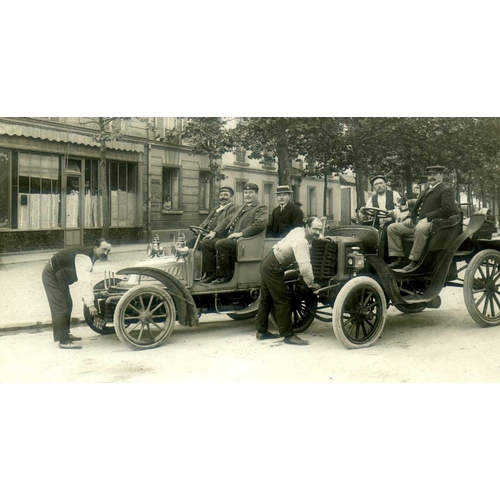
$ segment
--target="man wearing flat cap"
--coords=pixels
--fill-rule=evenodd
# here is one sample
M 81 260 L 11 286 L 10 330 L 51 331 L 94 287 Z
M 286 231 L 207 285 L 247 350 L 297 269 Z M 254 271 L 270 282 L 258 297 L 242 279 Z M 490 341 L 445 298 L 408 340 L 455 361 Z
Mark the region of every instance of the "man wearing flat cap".
M 267 228 L 266 237 L 281 238 L 287 235 L 294 228 L 303 226 L 304 215 L 302 211 L 298 206 L 291 202 L 291 197 L 293 192 L 287 184 L 282 186 L 278 186 L 275 195 L 277 195 L 279 205 L 272 211 L 270 220 Z
M 201 244 L 202 258 L 202 266 L 205 276 L 200 282 L 204 283 L 223 284 L 231 281 L 234 265 L 237 239 L 241 237 L 250 237 L 256 235 L 265 230 L 268 222 L 268 207 L 258 202 L 258 185 L 249 182 L 244 188 L 244 205 L 240 207 L 233 213 L 220 222 L 203 240 Z
M 389 217 L 385 218 L 380 218 L 378 216 L 374 227 L 378 228 L 386 224 L 395 220 L 395 209 L 400 197 L 398 192 L 388 189 L 387 184 L 387 179 L 384 174 L 375 174 L 370 180 L 372 187 L 376 193 L 373 196 L 369 198 L 366 204 L 366 208 L 379 208 L 389 212 Z
M 431 222 L 435 219 L 444 219 L 459 213 L 459 207 L 455 200 L 455 191 L 452 187 L 444 186 L 443 181 L 445 166 L 431 166 L 426 168 L 428 182 L 428 186 L 419 196 L 411 213 L 411 217 L 399 223 L 391 224 L 388 228 L 388 238 L 389 256 L 397 259 L 388 266 L 393 268 L 402 267 L 405 263 L 402 241 L 403 237 L 414 236 L 414 242 L 409 257 L 411 262 L 403 268 L 403 272 L 412 272 L 417 266 L 431 229 Z
M 234 190 L 230 187 L 224 186 L 219 189 L 219 206 L 213 208 L 205 219 L 201 224 L 200 227 L 209 231 L 212 231 L 221 222 L 227 217 L 231 215 L 236 211 L 236 207 L 233 202 Z M 195 237 L 186 242 L 186 246 L 189 248 L 193 248 L 197 238 Z

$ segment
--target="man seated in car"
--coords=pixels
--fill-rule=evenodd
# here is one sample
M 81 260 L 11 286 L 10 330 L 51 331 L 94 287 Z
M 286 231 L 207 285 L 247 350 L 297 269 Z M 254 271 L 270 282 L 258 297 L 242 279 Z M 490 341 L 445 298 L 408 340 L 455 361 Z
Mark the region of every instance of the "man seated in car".
M 388 189 L 387 184 L 387 177 L 383 174 L 376 174 L 369 179 L 375 192 L 375 194 L 369 198 L 366 204 L 366 208 L 379 208 L 385 210 L 389 213 L 388 217 L 383 218 L 377 217 L 374 227 L 378 228 L 390 222 L 394 221 L 395 209 L 400 197 L 398 192 Z
M 278 186 L 275 194 L 278 199 L 278 206 L 272 211 L 270 220 L 267 229 L 266 236 L 272 238 L 282 238 L 288 234 L 294 228 L 303 226 L 304 215 L 301 209 L 295 204 L 291 200 L 294 191 L 287 185 L 282 186 Z
M 202 266 L 205 276 L 200 282 L 204 283 L 223 284 L 231 280 L 236 252 L 236 245 L 238 238 L 254 236 L 265 230 L 268 222 L 268 207 L 259 203 L 258 198 L 258 185 L 249 182 L 244 188 L 244 205 L 238 208 L 234 213 L 223 220 L 204 238 L 201 244 L 202 258 Z
M 428 186 L 419 196 L 411 213 L 411 217 L 406 219 L 402 222 L 391 224 L 387 229 L 388 237 L 389 257 L 397 257 L 388 267 L 395 268 L 404 266 L 405 262 L 402 241 L 403 237 L 414 236 L 414 243 L 409 256 L 410 260 L 409 264 L 403 267 L 403 271 L 408 272 L 413 271 L 416 267 L 423 251 L 431 228 L 431 222 L 435 219 L 444 219 L 459 213 L 458 205 L 455 201 L 455 191 L 452 187 L 444 186 L 443 181 L 445 166 L 431 166 L 426 168 L 428 182 Z
M 224 186 L 219 189 L 219 205 L 213 208 L 200 226 L 203 229 L 211 231 L 221 222 L 227 217 L 233 214 L 236 209 L 236 207 L 233 202 L 234 190 L 230 187 Z M 197 238 L 195 237 L 189 240 L 185 245 L 189 248 L 193 248 Z

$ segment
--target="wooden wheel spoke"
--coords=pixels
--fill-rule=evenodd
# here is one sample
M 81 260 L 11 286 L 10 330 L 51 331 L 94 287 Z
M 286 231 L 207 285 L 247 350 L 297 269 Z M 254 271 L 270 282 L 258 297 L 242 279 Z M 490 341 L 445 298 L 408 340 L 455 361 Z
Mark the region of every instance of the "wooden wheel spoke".
M 498 308 L 500 309 L 500 303 L 496 296 L 496 294 L 492 294 L 492 300 L 494 300 Z
M 487 278 L 483 272 L 481 268 L 482 267 L 478 267 L 478 270 L 481 275 L 483 280 L 486 281 Z
M 135 323 L 134 327 L 129 330 L 128 329 L 128 333 L 130 333 L 136 329 L 138 325 L 140 325 L 143 323 L 139 321 L 140 322 Z
M 154 294 L 151 294 L 149 302 L 146 310 L 149 311 L 154 297 Z
M 485 299 L 486 295 L 483 290 L 483 294 L 480 299 L 476 302 L 475 303 L 475 304 L 478 309 L 480 305 L 484 299 Z
M 139 295 L 139 299 L 142 307 L 142 310 L 145 311 L 145 308 L 143 300 L 143 296 L 141 295 Z
M 128 306 L 129 307 L 135 310 L 138 314 L 142 314 L 142 311 L 140 311 L 131 303 L 129 303 Z
M 139 342 L 142 339 L 142 335 L 144 330 L 144 323 L 141 323 L 141 329 L 139 333 L 138 340 Z
M 159 308 L 163 305 L 165 304 L 162 302 L 160 302 L 154 309 L 150 311 L 152 315 L 158 308 Z
M 160 327 L 156 322 L 151 322 L 150 324 L 156 328 L 160 331 L 163 331 L 164 326 Z

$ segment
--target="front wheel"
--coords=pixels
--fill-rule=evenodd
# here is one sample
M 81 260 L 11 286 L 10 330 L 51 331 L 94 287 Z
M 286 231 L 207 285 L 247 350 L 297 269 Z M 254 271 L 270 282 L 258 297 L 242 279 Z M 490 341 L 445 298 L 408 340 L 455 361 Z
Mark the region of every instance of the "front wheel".
M 83 310 L 85 319 L 88 325 L 92 330 L 101 335 L 115 334 L 115 327 L 106 323 L 104 312 L 98 316 L 98 321 L 94 321 L 94 317 L 91 316 L 90 312 L 88 307 L 84 304 Z M 105 281 L 103 280 L 95 284 L 93 288 L 94 293 L 99 292 L 105 290 Z M 113 286 L 117 285 L 121 280 L 116 278 L 113 281 Z M 95 305 L 97 308 L 97 300 Z
M 370 277 L 360 276 L 352 279 L 343 286 L 336 297 L 332 311 L 333 331 L 337 339 L 348 349 L 352 349 L 371 346 L 375 343 L 384 328 L 387 308 L 384 294 L 379 284 Z
M 492 249 L 488 249 L 477 253 L 471 260 L 466 270 L 464 280 L 463 290 L 465 303 L 468 311 L 473 320 L 482 327 L 490 327 L 500 325 L 500 293 L 499 289 L 500 267 L 500 253 Z
M 176 317 L 175 306 L 171 297 L 167 291 L 155 285 L 149 285 L 143 286 L 139 285 L 126 292 L 117 304 L 114 315 L 114 323 L 117 335 L 122 342 L 133 349 L 138 350 L 151 349 L 159 346 L 165 342 L 172 332 Z

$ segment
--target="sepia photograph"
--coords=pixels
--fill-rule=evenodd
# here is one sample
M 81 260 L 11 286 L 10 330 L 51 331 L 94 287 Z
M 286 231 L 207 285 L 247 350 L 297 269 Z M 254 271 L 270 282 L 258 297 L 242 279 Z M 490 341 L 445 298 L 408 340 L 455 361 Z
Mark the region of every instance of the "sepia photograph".
M 3 9 L 0 127 L 0 386 L 2 440 L 0 497 L 8 499 L 236 499 L 463 499 L 496 497 L 500 367 L 500 111 L 496 57 L 497 10 L 489 4 L 422 0 L 418 5 L 391 1 L 342 3 L 216 2 L 65 2 L 6 4 Z

